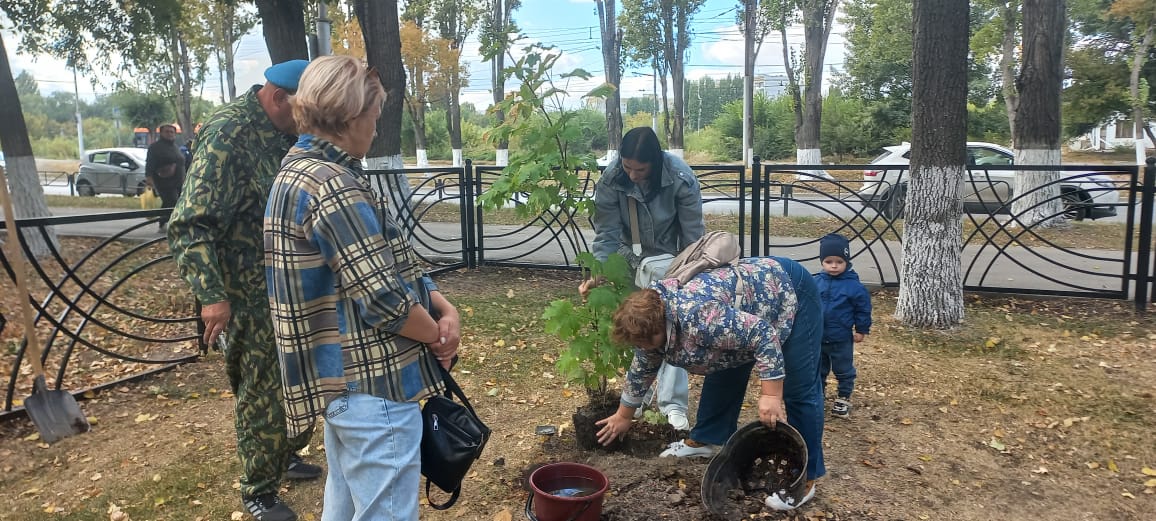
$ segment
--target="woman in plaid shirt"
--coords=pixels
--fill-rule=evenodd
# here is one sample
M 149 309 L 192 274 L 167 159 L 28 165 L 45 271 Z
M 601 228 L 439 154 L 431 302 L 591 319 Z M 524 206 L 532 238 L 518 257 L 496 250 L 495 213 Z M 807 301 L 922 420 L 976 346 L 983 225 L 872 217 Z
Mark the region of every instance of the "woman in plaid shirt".
M 361 160 L 370 148 L 385 95 L 376 72 L 348 56 L 327 56 L 316 59 L 305 69 L 292 104 L 301 137 L 286 157 L 271 190 L 264 221 L 264 241 L 269 297 L 280 357 L 288 430 L 292 434 L 307 427 L 317 415 L 325 414 L 325 441 L 328 470 L 322 520 L 375 519 L 417 520 L 422 426 L 418 401 L 436 392 L 440 379 L 439 363 L 447 370 L 460 342 L 460 316 L 423 271 L 404 233 L 387 211 L 387 198 L 377 196 L 362 173 Z

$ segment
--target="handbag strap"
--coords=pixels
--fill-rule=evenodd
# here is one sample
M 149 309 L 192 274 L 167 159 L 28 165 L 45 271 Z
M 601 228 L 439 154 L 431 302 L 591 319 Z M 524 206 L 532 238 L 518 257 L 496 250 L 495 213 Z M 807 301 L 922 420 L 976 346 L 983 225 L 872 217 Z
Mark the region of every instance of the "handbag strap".
M 627 195 L 628 205 L 628 211 L 630 223 L 632 242 L 632 249 L 634 254 L 640 256 L 642 255 L 641 237 L 639 229 L 639 220 L 638 216 L 637 203 L 634 198 Z
M 467 408 L 472 416 L 477 417 L 476 412 L 460 387 L 449 372 L 439 364 L 438 365 L 442 375 L 442 380 L 445 385 L 444 396 L 448 398 L 452 399 L 456 396 L 459 401 Z
M 449 499 L 443 503 L 439 504 L 433 501 L 430 494 L 431 490 L 431 483 L 427 477 L 426 482 L 426 497 L 428 505 L 435 510 L 444 510 L 449 508 L 455 504 L 461 493 L 461 484 L 453 490 Z

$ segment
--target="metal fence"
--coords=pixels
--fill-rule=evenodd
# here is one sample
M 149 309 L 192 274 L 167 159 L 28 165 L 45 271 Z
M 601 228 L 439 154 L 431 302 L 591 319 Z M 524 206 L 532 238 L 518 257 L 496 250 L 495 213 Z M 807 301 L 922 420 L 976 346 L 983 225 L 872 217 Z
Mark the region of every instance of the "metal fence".
M 69 252 L 50 242 L 50 255 L 33 263 L 33 302 L 43 335 L 42 359 L 56 388 L 83 393 L 141 377 L 199 357 L 197 305 L 175 272 L 165 239 L 156 232 L 155 222 L 167 209 L 16 220 L 24 237 L 71 236 Z M 1077 229 L 1046 229 L 1026 223 L 1011 211 L 1024 201 L 1043 206 L 1034 193 L 1020 194 L 992 168 L 971 166 L 964 184 L 963 263 L 965 290 L 1131 300 L 1139 311 L 1153 301 L 1152 221 L 1156 166 L 1151 159 L 1146 168 L 1131 166 L 999 167 L 1001 171 L 1062 170 L 1061 180 L 1051 184 L 1051 199 L 1060 199 L 1056 213 L 1078 220 L 1115 212 L 1110 225 L 1092 229 L 1095 234 L 1115 237 L 1114 247 L 1081 247 Z M 877 179 L 862 174 L 880 165 L 760 165 L 748 170 L 739 165 L 692 166 L 700 184 L 708 226 L 731 228 L 744 238 L 744 253 L 793 257 L 817 271 L 818 238 L 826 232 L 841 233 L 852 241 L 855 267 L 865 282 L 888 287 L 898 286 L 903 252 L 902 235 L 907 185 L 898 175 Z M 389 201 L 430 273 L 484 266 L 505 266 L 548 269 L 578 269 L 574 257 L 587 250 L 594 237 L 589 217 L 557 210 L 522 219 L 509 209 L 486 213 L 475 202 L 493 183 L 502 169 L 465 162 L 464 166 L 369 172 L 371 183 Z M 27 394 L 28 378 L 19 374 L 27 353 L 23 341 L 0 354 L 5 377 L 0 418 L 23 413 L 17 399 Z M 593 195 L 595 173 L 580 173 L 583 190 Z M 14 264 L 0 252 L 0 265 L 11 280 Z M 11 323 L 10 310 L 0 310 L 0 330 Z M 888 172 L 901 173 L 907 166 L 887 166 Z

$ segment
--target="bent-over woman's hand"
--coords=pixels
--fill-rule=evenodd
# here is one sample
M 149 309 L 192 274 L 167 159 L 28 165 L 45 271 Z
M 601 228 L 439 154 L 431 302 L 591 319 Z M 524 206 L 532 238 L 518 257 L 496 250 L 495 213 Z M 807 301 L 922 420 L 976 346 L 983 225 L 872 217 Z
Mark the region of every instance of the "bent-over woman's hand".
M 765 425 L 774 429 L 779 421 L 787 422 L 787 417 L 782 396 L 761 395 L 759 399 L 759 419 Z
M 613 415 L 594 423 L 602 427 L 597 433 L 598 440 L 603 446 L 607 446 L 617 439 L 623 439 L 632 426 L 633 410 L 620 406 L 619 410 Z
M 587 279 L 581 283 L 578 289 L 580 296 L 584 299 L 586 298 L 591 290 L 603 284 L 605 281 L 605 277 L 596 277 Z

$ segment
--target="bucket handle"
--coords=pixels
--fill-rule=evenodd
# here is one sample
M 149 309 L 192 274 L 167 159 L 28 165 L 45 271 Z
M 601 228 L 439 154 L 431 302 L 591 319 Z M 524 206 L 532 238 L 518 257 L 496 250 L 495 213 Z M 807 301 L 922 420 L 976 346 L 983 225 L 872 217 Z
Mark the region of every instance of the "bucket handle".
M 534 494 L 531 490 L 525 505 L 525 516 L 531 521 L 540 521 L 533 512 L 532 505 Z M 573 514 L 565 521 L 574 521 L 584 513 L 589 508 L 594 499 L 590 499 L 585 501 L 582 507 L 578 511 Z

